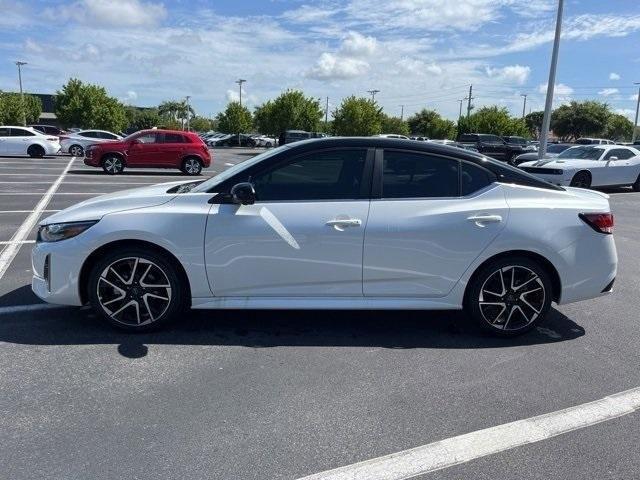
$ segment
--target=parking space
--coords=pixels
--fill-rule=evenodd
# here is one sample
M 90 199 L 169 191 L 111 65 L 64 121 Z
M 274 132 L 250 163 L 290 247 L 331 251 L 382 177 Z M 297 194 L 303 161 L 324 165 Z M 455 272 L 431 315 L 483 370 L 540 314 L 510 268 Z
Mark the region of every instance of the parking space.
M 620 262 L 615 294 L 592 301 L 555 308 L 545 326 L 514 340 L 487 337 L 468 324 L 462 314 L 447 312 L 357 312 L 245 311 L 193 312 L 166 331 L 128 336 L 98 322 L 89 310 L 71 308 L 29 309 L 40 301 L 30 292 L 30 248 L 37 230 L 32 226 L 16 250 L 13 238 L 68 166 L 71 156 L 36 160 L 0 158 L 0 252 L 15 250 L 0 280 L 0 409 L 3 413 L 0 458 L 5 478 L 155 478 L 294 479 L 483 429 L 593 401 L 640 385 L 640 325 L 638 321 L 640 276 L 640 194 L 624 189 L 610 191 Z M 637 413 L 613 421 L 418 477 L 445 479 L 635 478 L 640 468 L 637 449 L 639 417 Z M 128 170 L 118 177 L 108 176 L 75 160 L 41 212 L 40 218 L 91 197 L 131 187 L 186 179 L 178 171 Z M 251 157 L 256 150 L 215 149 L 213 166 L 203 174 L 210 175 Z

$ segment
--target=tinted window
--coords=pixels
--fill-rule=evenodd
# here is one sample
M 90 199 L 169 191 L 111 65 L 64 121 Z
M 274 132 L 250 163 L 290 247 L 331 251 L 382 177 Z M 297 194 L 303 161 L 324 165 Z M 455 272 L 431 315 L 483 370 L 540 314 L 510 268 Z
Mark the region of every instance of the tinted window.
M 481 135 L 480 137 L 480 141 L 490 143 L 504 143 L 504 142 L 500 137 L 493 135 Z
M 621 160 L 630 158 L 634 156 L 634 154 L 631 150 L 625 149 L 612 149 L 605 155 L 604 160 L 608 160 L 612 157 L 616 157 Z
M 480 167 L 466 162 L 462 162 L 461 167 L 461 182 L 462 196 L 469 195 L 486 187 L 495 181 L 495 176 L 490 172 Z
M 178 134 L 170 133 L 164 133 L 163 143 L 184 143 L 184 141 L 182 135 Z
M 11 131 L 11 136 L 17 137 L 30 136 L 36 136 L 33 132 L 23 129 L 16 128 L 12 128 Z
M 156 133 L 148 133 L 137 137 L 135 139 L 141 143 L 149 144 L 152 143 L 157 143 L 157 137 Z
M 10 136 L 10 132 L 9 128 L 4 127 L 0 127 L 0 137 Z
M 105 132 L 97 132 L 97 138 L 107 139 L 114 140 L 119 138 L 116 135 Z
M 576 147 L 572 147 L 559 154 L 557 158 L 568 159 L 581 159 L 598 160 L 603 153 L 604 149 L 592 146 L 580 146 Z
M 82 132 L 77 134 L 84 137 L 93 138 L 97 138 L 97 132 L 91 131 L 86 131 L 88 132 Z
M 560 153 L 569 148 L 569 145 L 568 145 L 551 144 L 547 146 L 547 152 L 550 153 Z
M 458 161 L 414 153 L 385 151 L 383 165 L 383 179 L 382 198 L 389 198 L 450 197 L 458 196 Z
M 331 150 L 333 151 L 317 152 L 299 157 L 255 175 L 252 180 L 258 201 L 294 200 L 359 199 L 366 156 L 366 150 Z
M 477 136 L 475 135 L 468 134 L 464 134 L 459 136 L 459 141 L 462 142 L 476 142 L 477 140 Z

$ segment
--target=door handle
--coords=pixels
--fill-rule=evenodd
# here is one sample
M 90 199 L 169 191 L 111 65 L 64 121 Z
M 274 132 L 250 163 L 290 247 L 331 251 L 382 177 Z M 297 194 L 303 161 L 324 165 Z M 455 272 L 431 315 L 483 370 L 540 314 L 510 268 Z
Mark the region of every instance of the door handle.
M 337 230 L 343 231 L 345 227 L 357 227 L 362 225 L 362 221 L 359 219 L 354 219 L 350 218 L 346 219 L 336 219 L 338 218 L 327 221 L 326 224 L 328 226 L 333 226 Z
M 467 220 L 475 223 L 477 226 L 482 227 L 486 226 L 486 224 L 491 223 L 498 223 L 502 221 L 502 216 L 498 215 L 491 215 L 487 214 L 485 215 L 476 215 L 468 217 Z

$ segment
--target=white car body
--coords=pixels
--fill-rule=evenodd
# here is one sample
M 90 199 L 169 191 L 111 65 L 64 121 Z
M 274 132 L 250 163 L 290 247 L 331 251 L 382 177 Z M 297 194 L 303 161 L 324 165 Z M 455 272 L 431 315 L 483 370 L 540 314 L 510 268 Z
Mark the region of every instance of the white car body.
M 554 158 L 544 159 L 540 161 L 531 161 L 522 163 L 518 166 L 527 172 L 556 185 L 570 185 L 575 176 L 580 172 L 589 172 L 592 187 L 634 185 L 640 177 L 640 150 L 636 148 L 617 145 L 577 145 L 566 150 Z M 598 153 L 593 159 L 570 158 L 577 152 L 585 151 L 585 148 Z
M 254 140 L 256 141 L 256 146 L 263 147 L 273 147 L 277 145 L 277 141 L 275 138 L 266 136 L 267 135 L 262 135 L 258 137 L 257 136 Z
M 83 130 L 67 135 L 62 136 L 60 142 L 63 152 L 68 153 L 72 153 L 75 147 L 80 147 L 82 151 L 78 151 L 78 156 L 82 155 L 88 146 L 94 144 L 122 140 L 122 136 L 108 131 L 91 129 L 92 130 Z
M 365 198 L 347 201 L 267 201 L 244 205 L 216 203 L 222 194 L 203 192 L 169 193 L 170 189 L 189 182 L 173 182 L 99 196 L 57 213 L 42 221 L 41 225 L 98 220 L 94 225 L 75 237 L 56 242 L 37 242 L 32 253 L 33 274 L 32 290 L 42 299 L 50 303 L 79 306 L 86 302 L 87 266 L 98 252 L 115 251 L 129 241 L 164 250 L 166 257 L 174 257 L 187 275 L 192 309 L 256 308 L 367 309 L 462 309 L 469 280 L 486 261 L 517 250 L 545 259 L 557 273 L 556 302 L 568 303 L 604 295 L 616 275 L 617 259 L 613 236 L 596 232 L 578 217 L 581 212 L 610 213 L 607 195 L 580 189 L 564 189 L 494 182 L 467 196 L 452 198 Z M 253 165 L 251 159 L 206 184 L 215 184 Z M 296 147 L 284 146 L 258 156 L 286 155 Z M 446 155 L 474 155 L 460 150 L 439 146 Z M 328 140 L 317 140 L 315 145 L 330 145 Z M 398 148 L 405 143 L 396 141 L 392 144 Z
M 45 155 L 55 155 L 60 151 L 61 147 L 57 137 L 45 134 L 39 131 L 29 127 L 15 126 L 0 126 L 0 155 L 29 155 L 34 149 L 41 148 L 43 149 L 39 152 Z

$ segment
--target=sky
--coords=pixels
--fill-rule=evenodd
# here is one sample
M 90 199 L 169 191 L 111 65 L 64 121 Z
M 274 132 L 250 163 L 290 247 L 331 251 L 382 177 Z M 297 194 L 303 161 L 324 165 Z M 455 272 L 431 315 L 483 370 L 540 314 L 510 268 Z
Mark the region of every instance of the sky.
M 150 106 L 189 95 L 198 114 L 211 116 L 224 109 L 228 101 L 238 99 L 238 78 L 245 79 L 242 102 L 252 108 L 292 87 L 328 102 L 331 112 L 349 95 L 369 96 L 368 90 L 379 90 L 374 99 L 391 115 L 408 115 L 423 108 L 435 109 L 448 118 L 455 119 L 472 83 L 474 107 L 496 104 L 507 107 L 513 115 L 522 115 L 523 96 L 527 95 L 526 112 L 543 109 L 558 0 L 369 0 L 322 1 L 246 0 L 224 1 L 186 0 L 30 0 L 0 0 L 0 91 L 18 91 L 16 60 L 28 62 L 23 68 L 24 90 L 35 93 L 54 93 L 71 77 L 104 86 L 109 93 L 129 105 Z M 640 0 L 566 0 L 555 93 L 555 106 L 573 100 L 595 99 L 609 103 L 613 109 L 633 119 L 638 89 L 632 84 L 640 81 Z

